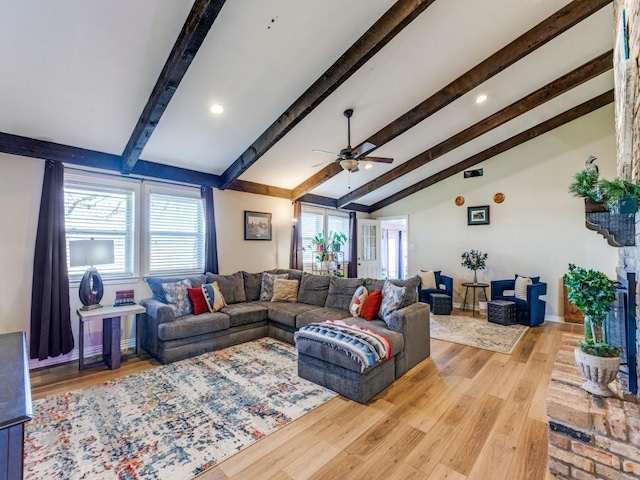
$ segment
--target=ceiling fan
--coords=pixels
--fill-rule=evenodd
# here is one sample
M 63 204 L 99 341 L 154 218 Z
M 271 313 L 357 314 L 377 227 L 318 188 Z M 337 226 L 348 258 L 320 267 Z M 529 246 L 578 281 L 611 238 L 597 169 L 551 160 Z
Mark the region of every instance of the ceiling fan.
M 339 163 L 342 168 L 349 172 L 357 172 L 359 169 L 359 161 L 386 163 L 388 164 L 393 162 L 393 158 L 381 157 L 376 157 L 366 156 L 366 153 L 376 146 L 369 142 L 365 142 L 358 148 L 352 148 L 350 138 L 350 120 L 353 114 L 353 109 L 348 109 L 344 111 L 344 115 L 347 119 L 348 127 L 348 145 L 338 153 L 314 149 L 313 152 L 324 153 L 335 155 L 336 159 L 320 163 L 313 166 L 316 167 L 330 163 Z

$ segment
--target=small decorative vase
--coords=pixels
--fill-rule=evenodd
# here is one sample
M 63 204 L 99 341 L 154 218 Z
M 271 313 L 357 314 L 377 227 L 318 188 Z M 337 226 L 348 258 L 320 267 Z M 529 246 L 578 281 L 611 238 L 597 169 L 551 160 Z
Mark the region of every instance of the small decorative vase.
M 605 397 L 610 397 L 614 395 L 613 391 L 607 385 L 615 380 L 620 366 L 621 357 L 602 357 L 591 355 L 584 352 L 579 346 L 574 350 L 574 354 L 578 368 L 587 381 L 581 387 L 588 392 Z
M 477 270 L 473 270 L 473 283 L 476 284 L 477 284 Z

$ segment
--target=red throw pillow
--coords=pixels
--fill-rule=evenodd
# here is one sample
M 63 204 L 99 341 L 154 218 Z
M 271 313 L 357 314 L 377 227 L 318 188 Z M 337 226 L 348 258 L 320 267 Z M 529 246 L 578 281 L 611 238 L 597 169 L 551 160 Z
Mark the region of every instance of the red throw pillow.
M 360 315 L 363 319 L 364 318 L 369 321 L 376 319 L 382 302 L 382 290 L 375 290 L 369 294 L 362 307 Z
M 192 306 L 194 315 L 198 315 L 209 311 L 207 305 L 201 286 L 197 288 L 188 288 L 188 293 Z

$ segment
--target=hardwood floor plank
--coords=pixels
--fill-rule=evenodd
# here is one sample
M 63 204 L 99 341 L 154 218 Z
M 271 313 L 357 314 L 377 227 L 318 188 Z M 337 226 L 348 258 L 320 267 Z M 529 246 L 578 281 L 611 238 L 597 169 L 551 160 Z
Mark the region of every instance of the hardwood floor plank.
M 198 480 L 277 479 L 281 480 L 383 478 L 388 479 L 551 480 L 547 466 L 547 431 L 545 405 L 547 387 L 563 331 L 582 333 L 582 326 L 548 322 L 542 326 L 529 329 L 512 354 L 506 355 L 432 339 L 432 356 L 415 367 L 365 406 L 342 397 L 337 397 L 198 476 Z M 125 360 L 119 370 L 99 369 L 79 372 L 77 362 L 30 372 L 34 399 L 105 382 L 114 378 L 154 368 L 159 364 L 148 357 Z M 560 355 L 573 355 L 568 349 Z

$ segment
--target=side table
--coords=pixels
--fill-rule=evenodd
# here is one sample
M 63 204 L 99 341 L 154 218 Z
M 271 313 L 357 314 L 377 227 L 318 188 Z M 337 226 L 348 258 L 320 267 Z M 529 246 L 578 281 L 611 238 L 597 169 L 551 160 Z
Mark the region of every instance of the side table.
M 475 318 L 476 291 L 476 290 L 481 288 L 483 292 L 486 299 L 490 298 L 487 295 L 486 290 L 489 286 L 489 284 L 483 283 L 464 282 L 461 284 L 465 289 L 465 294 L 462 307 L 462 311 L 466 310 L 468 291 L 470 287 L 472 289 L 473 299 L 471 306 L 471 309 Z
M 79 335 L 80 339 L 79 344 L 79 369 L 84 370 L 99 365 L 108 365 L 110 369 L 116 369 L 120 367 L 121 355 L 121 316 L 136 315 L 136 341 L 135 354 L 138 355 L 140 351 L 140 319 L 139 315 L 147 311 L 142 305 L 136 305 L 115 306 L 108 306 L 91 310 L 84 310 L 78 309 L 77 313 L 79 320 Z M 84 360 L 84 326 L 86 321 L 103 320 L 102 336 L 103 344 L 103 360 L 86 364 Z

